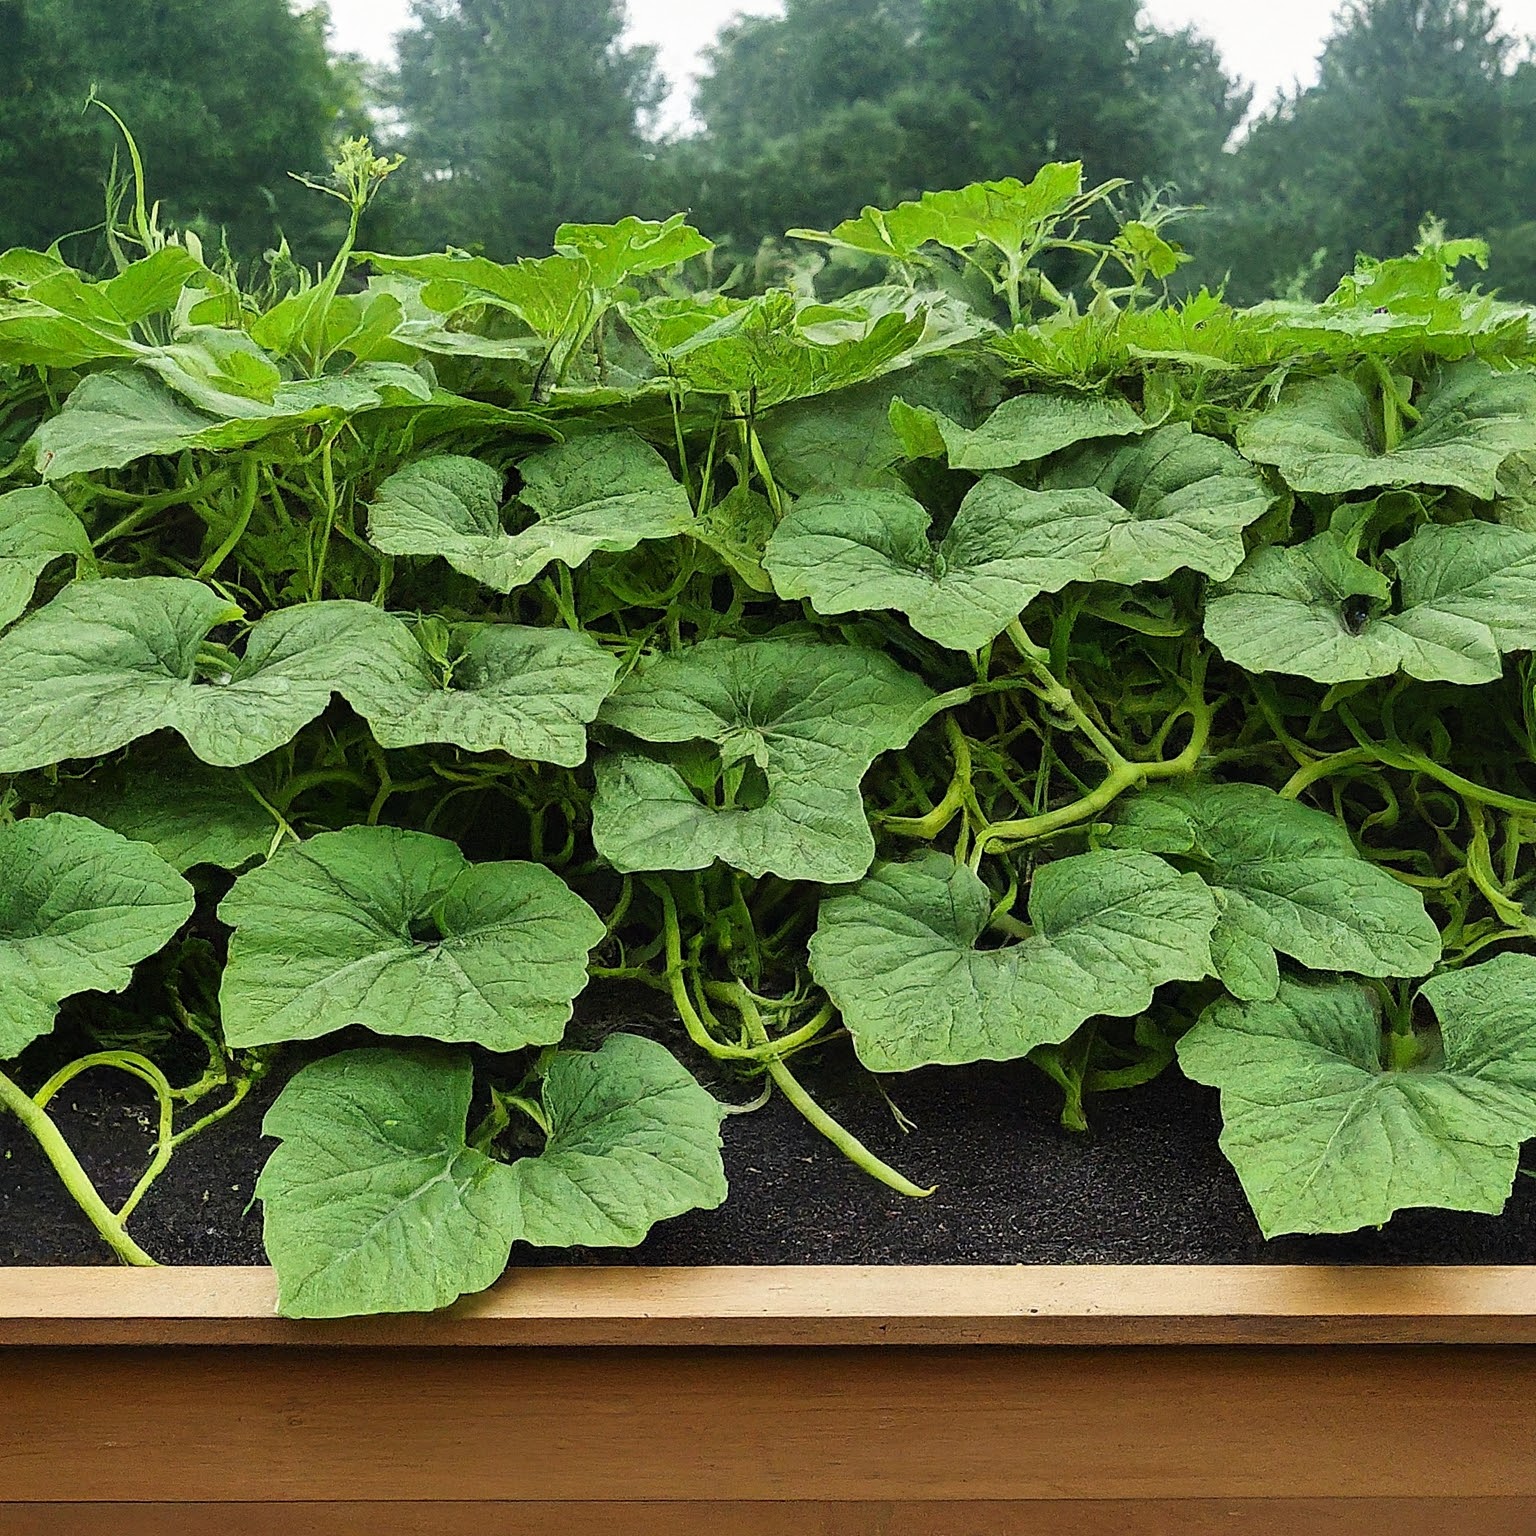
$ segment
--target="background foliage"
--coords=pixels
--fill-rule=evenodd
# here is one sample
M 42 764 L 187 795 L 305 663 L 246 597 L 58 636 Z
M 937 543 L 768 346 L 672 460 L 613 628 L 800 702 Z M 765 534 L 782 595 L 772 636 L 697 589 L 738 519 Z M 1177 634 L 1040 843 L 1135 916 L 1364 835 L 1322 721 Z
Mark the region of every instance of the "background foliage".
M 1531 216 L 1536 184 L 1536 65 L 1487 0 L 1344 0 L 1314 84 L 1257 113 L 1207 38 L 1148 25 L 1135 0 L 788 0 L 782 15 L 734 21 L 708 55 L 688 130 L 665 137 L 656 126 L 664 86 L 651 50 L 626 43 L 624 0 L 419 0 L 392 69 L 326 53 L 324 6 L 299 11 L 283 0 L 0 0 L 0 248 L 101 226 L 100 186 L 113 154 L 105 120 L 80 110 L 92 84 L 135 128 L 170 220 L 227 235 L 236 255 L 253 261 L 285 235 L 297 254 L 315 261 L 336 234 L 282 173 L 316 171 L 342 137 L 363 127 L 409 162 L 372 211 L 367 242 L 405 251 L 469 245 L 501 260 L 547 250 L 557 223 L 688 209 L 699 224 L 726 237 L 722 258 L 758 263 L 742 279 L 759 287 L 775 269 L 784 229 L 829 224 L 860 205 L 888 206 L 926 190 L 1033 171 L 1049 159 L 1083 159 L 1089 177 L 1125 176 L 1130 207 L 1155 187 L 1208 210 L 1182 237 L 1198 259 L 1181 274 L 1186 285 L 1223 283 L 1239 303 L 1286 291 L 1321 298 L 1365 251 L 1406 250 L 1428 214 L 1492 242 L 1489 282 L 1512 297 L 1536 298 Z M 91 263 L 90 234 L 67 253 Z

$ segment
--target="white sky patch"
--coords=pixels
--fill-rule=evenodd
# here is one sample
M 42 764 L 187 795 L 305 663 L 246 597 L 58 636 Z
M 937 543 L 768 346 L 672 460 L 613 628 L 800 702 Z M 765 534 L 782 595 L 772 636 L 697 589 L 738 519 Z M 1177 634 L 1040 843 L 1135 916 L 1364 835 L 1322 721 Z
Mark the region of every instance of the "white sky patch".
M 1255 88 L 1255 110 L 1262 110 L 1281 92 L 1314 81 L 1317 61 L 1340 0 L 1146 0 L 1145 13 L 1154 24 L 1169 30 L 1189 25 L 1216 40 L 1229 69 Z M 687 121 L 692 84 L 704 50 L 727 21 L 742 13 L 765 14 L 780 9 L 774 0 L 628 0 L 633 39 L 658 45 L 661 67 L 673 84 L 673 96 L 664 115 L 664 126 L 675 127 Z M 392 55 L 394 34 L 410 22 L 409 0 L 330 0 L 335 47 L 386 63 Z M 1505 0 L 1499 8 L 1504 28 L 1518 36 L 1536 37 L 1536 0 Z

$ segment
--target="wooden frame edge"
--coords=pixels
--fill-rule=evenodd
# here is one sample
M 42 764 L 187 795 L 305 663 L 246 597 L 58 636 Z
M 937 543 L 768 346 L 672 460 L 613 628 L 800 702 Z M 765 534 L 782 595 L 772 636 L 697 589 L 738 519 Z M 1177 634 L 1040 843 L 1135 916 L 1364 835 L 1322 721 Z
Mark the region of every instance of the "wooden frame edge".
M 601 1346 L 1072 1346 L 1536 1343 L 1536 1267 L 1060 1266 L 539 1267 L 513 1270 L 491 1290 L 438 1314 L 303 1323 L 275 1316 L 275 1276 L 266 1268 L 0 1268 L 0 1346 Z

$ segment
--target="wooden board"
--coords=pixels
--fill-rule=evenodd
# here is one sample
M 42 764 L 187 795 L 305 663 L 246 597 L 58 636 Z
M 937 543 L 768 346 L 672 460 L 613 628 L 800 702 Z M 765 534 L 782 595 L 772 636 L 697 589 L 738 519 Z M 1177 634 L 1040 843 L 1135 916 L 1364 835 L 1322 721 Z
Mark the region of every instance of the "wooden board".
M 484 1536 L 1059 1536 L 1444 1536 L 1533 1536 L 1536 1521 L 1536 1276 L 1524 1269 L 580 1269 L 523 1271 L 445 1316 L 315 1325 L 276 1320 L 267 1271 L 0 1270 L 0 1536 L 202 1536 Z
M 947 1502 L 1075 1499 L 1536 1498 L 1536 1352 L 1516 1348 L 1326 1348 L 605 1350 L 389 1350 L 195 1349 L 15 1350 L 0 1355 L 0 1485 L 14 1502 L 86 1501 L 665 1501 L 762 1500 Z
M 936 1266 L 769 1268 L 549 1268 L 515 1270 L 493 1289 L 436 1316 L 294 1324 L 274 1317 L 275 1284 L 269 1269 L 0 1268 L 0 1345 L 214 1344 L 507 1346 L 1047 1345 L 1401 1343 L 1536 1343 L 1536 1267 L 1436 1268 L 1153 1266 Z
M 0 1505 L 0 1536 L 79 1536 L 110 1531 L 113 1536 L 406 1536 L 721 1536 L 725 1531 L 747 1536 L 1384 1536 L 1440 1536 L 1463 1531 L 1472 1536 L 1530 1536 L 1536 1529 L 1536 1501 L 1532 1500 L 1281 1500 L 1058 1503 L 786 1503 L 634 1504 L 562 1503 L 518 1504 L 478 1502 L 414 1506 L 391 1503 L 285 1505 L 278 1522 L 270 1506 L 256 1504 Z

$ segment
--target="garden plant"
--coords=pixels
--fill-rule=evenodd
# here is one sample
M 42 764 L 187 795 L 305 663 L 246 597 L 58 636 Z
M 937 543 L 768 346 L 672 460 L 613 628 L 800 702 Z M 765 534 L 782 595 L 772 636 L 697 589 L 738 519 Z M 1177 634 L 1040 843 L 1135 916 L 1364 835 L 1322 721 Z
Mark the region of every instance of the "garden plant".
M 1226 1151 L 1265 1234 L 1348 1232 L 1414 1206 L 1500 1211 L 1536 1124 L 1536 341 L 1532 313 L 1457 283 L 1486 253 L 1431 226 L 1408 257 L 1363 261 L 1329 300 L 1234 309 L 1210 292 L 1175 299 L 1171 212 L 1060 164 L 795 234 L 808 254 L 791 286 L 752 293 L 685 218 L 560 227 L 550 257 L 504 265 L 462 251 L 401 257 L 356 248 L 360 217 L 392 166 L 356 140 L 315 193 L 341 199 L 352 231 L 328 268 L 308 276 L 280 258 L 254 283 L 161 225 L 138 166 L 109 223 L 110 277 L 76 271 L 54 250 L 0 254 L 0 1106 L 21 1119 L 110 1247 L 129 1264 L 154 1262 L 133 1212 L 177 1148 L 303 1052 L 264 1121 L 277 1143 L 257 1186 L 283 1310 L 294 1317 L 437 1308 L 495 1281 L 519 1247 L 634 1246 L 657 1221 L 725 1200 L 721 1123 L 776 1092 L 874 1178 L 917 1199 L 927 1193 L 860 1143 L 807 1092 L 796 1061 L 845 1035 L 870 1073 L 1026 1058 L 1060 1085 L 1065 1125 L 1085 1127 L 1093 1096 L 1178 1070 L 1221 1091 Z M 158 1103 L 154 1148 L 135 1194 L 109 1209 L 49 1113 L 55 1096 L 87 1069 L 130 1073 Z M 590 979 L 652 989 L 677 1018 L 669 1039 L 617 1030 L 586 1050 L 561 1043 Z M 62 1008 L 98 1046 L 30 1088 Z

